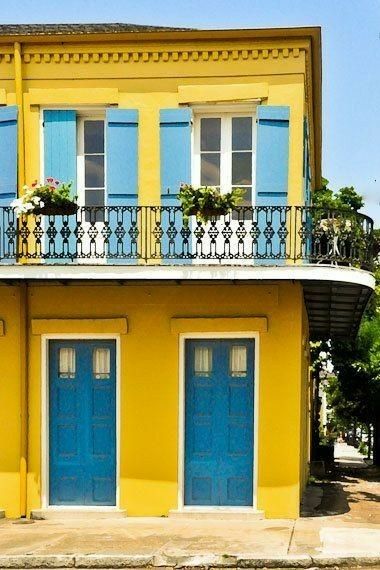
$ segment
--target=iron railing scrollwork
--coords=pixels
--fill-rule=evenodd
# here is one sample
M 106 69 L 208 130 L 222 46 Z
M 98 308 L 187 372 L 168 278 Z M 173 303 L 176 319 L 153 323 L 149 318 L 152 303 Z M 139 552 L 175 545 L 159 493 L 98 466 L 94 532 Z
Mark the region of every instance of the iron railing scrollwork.
M 103 207 L 80 207 L 75 215 L 47 216 L 23 216 L 18 219 L 11 207 L 0 208 L 0 263 L 15 263 L 28 260 L 44 263 L 114 263 L 137 264 L 148 262 L 184 264 L 189 263 L 248 263 L 273 265 L 287 263 L 305 263 L 349 265 L 371 271 L 373 260 L 373 222 L 369 217 L 355 212 L 302 206 L 282 206 L 238 207 L 233 212 L 211 220 L 206 224 L 193 217 L 186 223 L 180 206 L 107 206 Z

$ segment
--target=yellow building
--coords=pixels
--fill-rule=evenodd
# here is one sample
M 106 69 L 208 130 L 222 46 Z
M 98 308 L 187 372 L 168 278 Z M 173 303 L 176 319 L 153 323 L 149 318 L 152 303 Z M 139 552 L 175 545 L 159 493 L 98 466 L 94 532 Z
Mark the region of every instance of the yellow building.
M 321 181 L 321 49 L 319 28 L 204 31 L 98 24 L 0 26 L 0 435 L 0 505 L 8 517 L 31 516 L 47 517 L 54 511 L 96 509 L 131 516 L 186 516 L 190 512 L 293 518 L 299 515 L 300 497 L 308 477 L 310 392 L 308 368 L 308 336 L 354 334 L 375 282 L 370 272 L 371 220 L 365 216 L 312 211 L 310 193 Z M 51 177 L 71 184 L 79 207 L 76 213 L 28 213 L 17 218 L 11 203 L 24 192 L 23 185 Z M 236 187 L 245 188 L 243 205 L 205 221 L 193 216 L 185 223 L 178 195 L 180 183 L 218 186 L 223 194 Z

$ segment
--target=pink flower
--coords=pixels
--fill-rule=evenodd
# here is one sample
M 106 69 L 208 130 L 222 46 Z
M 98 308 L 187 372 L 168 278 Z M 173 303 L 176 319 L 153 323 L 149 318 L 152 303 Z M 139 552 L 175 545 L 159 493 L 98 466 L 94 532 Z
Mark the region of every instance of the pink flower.
M 46 182 L 54 182 L 54 178 L 46 178 Z
M 35 180 L 31 185 L 31 187 L 36 187 L 37 185 L 37 180 Z

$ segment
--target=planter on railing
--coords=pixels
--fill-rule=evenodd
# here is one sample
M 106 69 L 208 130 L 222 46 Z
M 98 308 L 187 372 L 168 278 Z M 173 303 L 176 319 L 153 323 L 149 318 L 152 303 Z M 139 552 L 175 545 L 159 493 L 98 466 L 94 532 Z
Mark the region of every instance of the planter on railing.
M 30 187 L 25 185 L 23 189 L 23 194 L 11 203 L 18 218 L 23 215 L 47 215 L 54 216 L 75 214 L 78 208 L 76 201 L 76 197 L 71 197 L 71 183 L 62 183 L 53 178 L 47 178 L 45 184 L 38 184 L 36 180 Z
M 34 208 L 32 213 L 36 215 L 56 216 L 65 215 L 73 215 L 77 212 L 79 207 L 76 203 L 69 201 L 65 203 L 57 204 L 48 204 L 41 207 Z

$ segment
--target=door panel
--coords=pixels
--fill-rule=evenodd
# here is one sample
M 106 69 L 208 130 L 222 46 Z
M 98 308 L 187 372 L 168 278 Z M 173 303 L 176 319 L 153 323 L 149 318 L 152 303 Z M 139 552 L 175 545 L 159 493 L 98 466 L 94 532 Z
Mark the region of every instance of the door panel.
M 90 341 L 67 340 L 49 342 L 49 485 L 51 505 L 115 505 L 116 495 L 116 374 L 115 341 Z M 109 357 L 105 363 L 95 359 L 94 352 L 100 348 L 106 350 Z M 96 366 L 103 366 L 101 372 L 97 370 Z M 69 358 L 67 349 L 71 349 Z
M 253 506 L 253 395 L 254 346 L 253 341 L 244 339 L 219 340 L 186 340 L 185 433 L 185 505 L 234 506 Z

